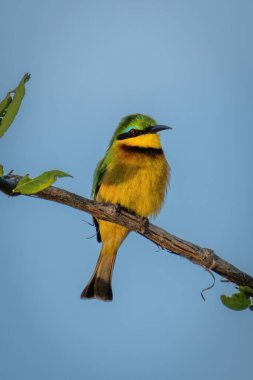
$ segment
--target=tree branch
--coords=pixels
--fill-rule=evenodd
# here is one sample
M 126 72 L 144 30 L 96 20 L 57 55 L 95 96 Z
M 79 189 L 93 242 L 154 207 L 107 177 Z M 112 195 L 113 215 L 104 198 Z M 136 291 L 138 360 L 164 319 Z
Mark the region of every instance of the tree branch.
M 147 226 L 146 219 L 137 216 L 122 209 L 113 204 L 103 203 L 88 199 L 62 189 L 52 186 L 38 193 L 30 196 L 33 197 L 48 200 L 63 204 L 88 213 L 97 218 L 112 222 L 126 227 L 131 230 L 136 232 L 153 242 L 160 247 L 169 251 L 174 254 L 181 256 L 207 269 L 217 273 L 225 278 L 229 281 L 239 285 L 253 287 L 253 277 L 240 270 L 228 262 L 219 257 L 213 250 L 206 248 L 202 248 L 195 244 L 186 241 L 173 235 L 162 229 L 150 223 Z M 0 178 L 0 191 L 10 196 L 20 195 L 12 192 L 21 177 L 10 173 L 10 174 Z

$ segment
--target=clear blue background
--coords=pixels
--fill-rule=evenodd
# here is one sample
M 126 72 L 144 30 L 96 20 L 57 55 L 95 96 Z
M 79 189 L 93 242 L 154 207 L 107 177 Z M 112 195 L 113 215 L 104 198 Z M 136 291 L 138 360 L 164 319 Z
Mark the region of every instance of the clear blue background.
M 1 97 L 18 83 L 23 74 L 28 71 L 32 74 L 21 110 L 13 125 L 0 142 L 0 161 L 8 171 L 35 176 L 45 170 L 60 169 L 71 173 L 75 179 L 60 179 L 56 185 L 89 197 L 94 167 L 104 153 L 114 129 L 123 116 L 136 112 L 149 114 L 160 123 L 174 126 L 173 132 L 162 133 L 163 146 L 172 168 L 171 184 L 165 205 L 156 223 L 180 237 L 215 250 L 221 256 L 247 272 L 253 273 L 252 246 L 253 237 L 252 112 L 253 67 L 252 34 L 253 3 L 249 0 L 175 1 L 156 0 L 100 1 L 14 1 L 1 4 L 1 38 L 0 85 Z M 233 292 L 235 286 L 221 283 L 217 275 L 215 287 L 206 294 L 206 303 L 200 297 L 201 290 L 212 283 L 211 277 L 201 268 L 183 259 L 157 250 L 155 245 L 132 232 L 119 252 L 113 281 L 114 299 L 112 303 L 79 300 L 79 294 L 92 273 L 100 248 L 95 239 L 87 239 L 95 230 L 82 220 L 90 221 L 90 216 L 69 208 L 45 201 L 23 197 L 12 199 L 0 194 L 1 253 L 0 258 L 1 333 L 0 348 L 0 378 L 5 380 L 20 379 L 90 379 L 95 380 L 136 379 L 226 379 L 235 380 L 252 376 L 252 362 L 253 314 L 249 312 L 233 312 L 223 306 L 219 299 L 220 294 Z

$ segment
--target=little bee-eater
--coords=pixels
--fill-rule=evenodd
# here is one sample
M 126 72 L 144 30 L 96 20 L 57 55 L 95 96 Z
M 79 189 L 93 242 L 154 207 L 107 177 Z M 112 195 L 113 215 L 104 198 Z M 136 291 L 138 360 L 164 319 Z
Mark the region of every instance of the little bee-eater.
M 155 120 L 148 116 L 141 114 L 134 114 L 124 117 L 117 127 L 104 157 L 98 164 L 95 171 L 92 192 L 92 197 L 98 201 L 114 203 L 142 217 L 156 216 L 160 210 L 164 199 L 169 179 L 170 169 L 165 157 L 161 144 L 158 132 L 172 128 L 156 124 Z M 102 300 L 112 300 L 113 296 L 111 286 L 112 274 L 116 257 L 117 251 L 129 232 L 127 228 L 104 220 L 94 219 L 97 232 L 97 240 L 102 243 L 102 247 L 93 276 L 81 294 L 81 298 L 96 298 Z

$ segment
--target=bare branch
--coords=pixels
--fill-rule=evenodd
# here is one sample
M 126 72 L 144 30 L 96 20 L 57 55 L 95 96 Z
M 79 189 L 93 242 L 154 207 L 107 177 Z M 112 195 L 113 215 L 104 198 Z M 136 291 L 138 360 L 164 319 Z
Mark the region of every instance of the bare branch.
M 112 204 L 102 203 L 82 197 L 78 195 L 56 187 L 52 186 L 32 196 L 33 197 L 52 201 L 63 204 L 88 213 L 97 218 L 109 221 L 126 227 L 131 230 L 136 232 L 153 242 L 160 247 L 169 251 L 174 254 L 181 256 L 207 269 L 217 273 L 225 278 L 229 281 L 239 285 L 253 287 L 253 277 L 235 267 L 215 254 L 213 250 L 206 248 L 202 248 L 195 244 L 186 241 L 173 235 L 162 229 L 150 223 L 146 223 L 147 220 L 130 213 Z M 8 175 L 0 178 L 0 191 L 10 196 L 16 195 L 12 191 L 21 177 L 11 173 Z

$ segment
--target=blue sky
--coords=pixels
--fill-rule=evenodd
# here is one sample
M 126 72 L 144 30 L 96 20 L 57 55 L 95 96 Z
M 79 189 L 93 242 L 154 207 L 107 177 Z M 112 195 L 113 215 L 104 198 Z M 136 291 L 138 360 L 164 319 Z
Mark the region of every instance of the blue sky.
M 133 112 L 147 113 L 160 123 L 173 126 L 173 131 L 162 134 L 163 147 L 172 169 L 171 184 L 163 210 L 156 220 L 156 224 L 187 240 L 212 249 L 241 269 L 253 274 L 252 247 L 253 224 L 252 123 L 253 56 L 252 51 L 252 1 L 197 1 L 133 0 L 126 1 L 13 1 L 1 6 L 1 42 L 0 87 L 1 97 L 18 83 L 23 74 L 29 70 L 32 76 L 22 107 L 12 127 L 0 141 L 0 161 L 8 171 L 34 176 L 46 170 L 60 169 L 72 174 L 75 178 L 59 180 L 56 185 L 85 196 L 90 196 L 93 172 L 97 162 L 103 155 L 113 132 L 122 117 Z M 0 275 L 1 312 L 0 379 L 101 379 L 106 380 L 123 379 L 235 379 L 252 374 L 252 312 L 233 312 L 222 306 L 219 295 L 233 293 L 235 286 L 221 283 L 217 275 L 215 287 L 206 294 L 206 303 L 200 297 L 201 290 L 212 283 L 211 277 L 201 268 L 185 260 L 160 251 L 150 242 L 133 233 L 125 241 L 118 255 L 113 281 L 114 299 L 112 303 L 79 300 L 79 295 L 92 273 L 100 248 L 95 239 L 88 239 L 95 231 L 83 220 L 90 221 L 89 215 L 49 202 L 23 197 L 12 199 L 0 194 L 1 234 Z

